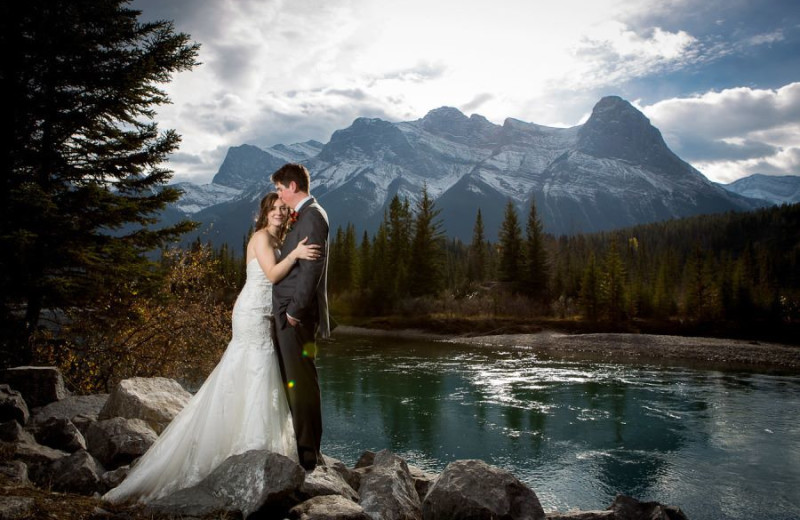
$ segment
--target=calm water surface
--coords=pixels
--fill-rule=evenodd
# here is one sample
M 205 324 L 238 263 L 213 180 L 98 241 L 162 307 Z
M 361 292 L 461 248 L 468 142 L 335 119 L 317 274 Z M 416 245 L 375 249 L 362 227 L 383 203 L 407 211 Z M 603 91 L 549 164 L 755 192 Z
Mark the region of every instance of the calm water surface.
M 535 490 L 545 510 L 605 509 L 618 493 L 680 506 L 691 520 L 716 519 L 800 519 L 800 377 L 546 359 L 523 349 L 501 349 L 419 341 L 344 336 L 322 347 L 318 361 L 323 396 L 324 434 L 322 451 L 352 466 L 364 450 L 390 449 L 419 467 L 439 473 L 452 460 L 478 458 L 507 469 Z

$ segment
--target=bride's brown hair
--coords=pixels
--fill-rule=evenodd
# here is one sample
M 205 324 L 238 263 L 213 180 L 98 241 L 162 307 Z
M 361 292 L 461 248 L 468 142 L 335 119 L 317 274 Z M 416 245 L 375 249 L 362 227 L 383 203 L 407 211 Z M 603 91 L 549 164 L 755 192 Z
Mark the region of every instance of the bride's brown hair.
M 277 192 L 270 192 L 262 198 L 258 215 L 255 226 L 255 231 L 258 231 L 268 226 L 268 214 L 279 197 Z M 278 236 L 276 237 L 280 243 L 282 243 L 288 230 L 289 220 L 287 217 L 278 231 Z

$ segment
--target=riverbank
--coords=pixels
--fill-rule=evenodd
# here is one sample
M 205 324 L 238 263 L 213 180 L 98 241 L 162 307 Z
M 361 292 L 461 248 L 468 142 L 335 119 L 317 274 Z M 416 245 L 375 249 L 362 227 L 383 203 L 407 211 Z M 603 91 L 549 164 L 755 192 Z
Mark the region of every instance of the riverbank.
M 772 373 L 800 373 L 800 347 L 794 345 L 746 340 L 667 335 L 623 333 L 585 333 L 571 334 L 550 330 L 521 333 L 486 334 L 470 336 L 450 333 L 436 333 L 418 329 L 386 329 L 346 326 L 339 326 L 334 334 L 400 337 L 410 339 L 441 341 L 479 346 L 530 349 L 532 353 L 552 358 L 571 359 L 589 359 L 607 362 L 652 363 L 671 364 Z

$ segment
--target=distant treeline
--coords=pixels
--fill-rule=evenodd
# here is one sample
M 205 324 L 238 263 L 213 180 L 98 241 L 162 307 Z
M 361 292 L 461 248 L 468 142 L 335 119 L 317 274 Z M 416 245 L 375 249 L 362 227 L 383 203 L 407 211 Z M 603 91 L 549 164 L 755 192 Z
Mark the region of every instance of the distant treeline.
M 704 215 L 649 224 L 608 232 L 556 237 L 543 233 L 535 206 L 530 207 L 524 226 L 512 203 L 507 205 L 497 242 L 486 241 L 481 212 L 477 208 L 472 241 L 468 243 L 446 237 L 433 202 L 426 193 L 414 207 L 395 196 L 377 233 L 357 236 L 352 223 L 332 229 L 329 265 L 329 291 L 336 317 L 369 317 L 444 313 L 453 316 L 475 316 L 572 319 L 609 324 L 629 323 L 633 320 L 672 321 L 682 323 L 800 323 L 800 204 L 779 206 L 752 212 Z M 243 261 L 227 247 L 215 253 L 226 278 L 243 280 Z
M 370 237 L 365 233 L 357 242 L 352 224 L 337 229 L 333 236 L 329 270 L 329 289 L 340 310 L 357 315 L 392 314 L 409 308 L 408 300 L 422 296 L 438 298 L 492 298 L 491 292 L 502 292 L 516 299 L 522 297 L 529 305 L 515 305 L 511 312 L 542 314 L 616 322 L 638 318 L 677 319 L 693 321 L 797 321 L 800 317 L 800 205 L 775 207 L 754 212 L 697 216 L 595 234 L 554 237 L 542 233 L 535 207 L 531 207 L 524 234 L 513 206 L 508 204 L 497 244 L 483 240 L 482 214 L 477 209 L 474 235 L 471 244 L 445 239 L 437 226 L 431 234 L 430 210 L 411 212 L 407 203 L 394 200 L 378 232 Z

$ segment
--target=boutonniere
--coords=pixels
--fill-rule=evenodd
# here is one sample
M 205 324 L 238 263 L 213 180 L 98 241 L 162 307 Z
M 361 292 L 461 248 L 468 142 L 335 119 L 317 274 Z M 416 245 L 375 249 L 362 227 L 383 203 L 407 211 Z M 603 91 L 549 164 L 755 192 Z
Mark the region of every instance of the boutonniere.
M 289 224 L 288 229 L 290 232 L 292 228 L 297 221 L 298 215 L 297 211 L 292 210 L 289 215 Z

